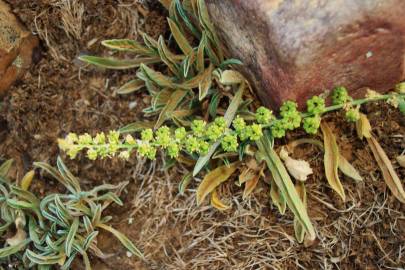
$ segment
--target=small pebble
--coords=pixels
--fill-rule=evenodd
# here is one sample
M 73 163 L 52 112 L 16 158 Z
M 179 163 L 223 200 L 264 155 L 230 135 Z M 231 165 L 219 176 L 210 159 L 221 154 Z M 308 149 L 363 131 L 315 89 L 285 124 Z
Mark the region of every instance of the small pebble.
M 134 109 L 137 105 L 137 102 L 135 101 L 129 103 L 129 108 L 130 110 Z

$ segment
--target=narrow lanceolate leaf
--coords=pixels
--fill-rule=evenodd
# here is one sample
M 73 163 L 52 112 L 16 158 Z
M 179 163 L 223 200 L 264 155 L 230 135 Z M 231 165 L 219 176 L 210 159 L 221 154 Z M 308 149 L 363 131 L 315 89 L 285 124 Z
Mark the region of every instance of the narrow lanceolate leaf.
M 200 22 L 209 35 L 209 37 L 213 43 L 217 52 L 220 62 L 222 62 L 224 57 L 223 54 L 220 42 L 215 32 L 215 30 L 210 20 L 207 8 L 205 4 L 205 0 L 197 0 L 198 8 L 198 13 Z
M 211 77 L 211 74 L 213 70 L 213 65 L 209 65 L 211 66 L 205 70 L 197 75 L 191 79 L 180 84 L 178 84 L 178 87 L 185 89 L 192 89 L 198 87 L 201 83 L 202 80 L 206 79 L 206 77 Z
M 66 255 L 65 255 L 62 253 L 55 255 L 47 255 L 37 254 L 33 252 L 30 250 L 26 250 L 26 253 L 25 253 L 28 259 L 33 263 L 40 265 L 49 265 L 56 264 L 63 265 L 64 261 L 65 261 Z
M 207 68 L 207 72 L 204 72 L 205 76 L 204 76 L 199 84 L 199 99 L 200 101 L 204 99 L 207 95 L 212 83 L 212 75 L 209 68 L 208 70 Z
M 342 185 L 339 178 L 338 174 L 339 158 L 340 154 L 339 153 L 339 149 L 334 135 L 326 123 L 322 122 L 321 125 L 321 129 L 323 134 L 324 140 L 324 165 L 326 177 L 328 182 L 332 189 L 336 191 L 342 199 L 345 202 L 345 193 Z
M 126 83 L 122 86 L 115 92 L 118 94 L 129 94 L 137 91 L 146 86 L 144 81 L 139 79 L 134 79 L 136 80 L 132 80 Z
M 298 242 L 301 243 L 304 241 L 305 234 L 306 232 L 300 221 L 295 217 L 294 220 L 294 225 L 295 235 Z M 305 207 L 307 206 L 307 198 L 305 186 L 303 182 L 298 182 L 295 187 L 300 197 L 303 202 Z
M 220 82 L 221 84 L 225 85 L 229 85 L 238 84 L 244 81 L 244 78 L 242 74 L 236 71 L 232 70 L 226 70 L 221 73 Z
M 339 163 L 338 167 L 341 172 L 347 176 L 358 182 L 363 181 L 363 179 L 357 170 L 351 165 L 347 159 L 340 154 L 339 157 Z
M 367 116 L 361 113 L 360 112 L 360 116 L 359 120 L 356 123 L 356 130 L 359 138 L 362 139 L 364 138 L 362 137 L 369 138 L 371 137 L 371 127 L 370 123 L 367 118 Z
M 270 181 L 270 197 L 273 203 L 278 209 L 282 216 L 283 214 L 284 216 L 286 209 L 286 199 L 283 195 L 275 182 L 273 178 L 271 178 Z
M 79 218 L 77 217 L 75 217 L 72 224 L 71 225 L 70 229 L 65 241 L 65 252 L 68 257 L 70 257 L 72 250 L 73 245 L 77 231 L 79 227 Z
M 103 224 L 98 224 L 97 226 L 113 234 L 121 243 L 125 247 L 133 254 L 141 258 L 143 258 L 143 255 L 135 245 L 123 234 L 117 230 L 110 226 Z
M 311 222 L 304 204 L 300 198 L 290 177 L 280 158 L 274 150 L 267 136 L 263 136 L 258 142 L 257 140 L 257 145 L 259 150 L 258 154 L 259 162 L 265 160 L 266 163 L 280 192 L 285 199 L 289 208 L 293 213 L 296 218 L 301 222 L 304 227 L 306 232 L 308 233 L 309 239 L 314 240 L 316 236 L 314 228 Z
M 183 34 L 177 25 L 172 19 L 168 18 L 167 18 L 171 32 L 177 44 L 182 51 L 185 55 L 189 55 L 193 49 L 191 45 L 189 43 L 187 39 Z
M 179 75 L 178 70 L 179 72 L 179 68 L 178 66 L 175 58 L 176 58 L 174 54 L 170 52 L 165 43 L 163 36 L 160 36 L 158 40 L 158 46 L 159 44 L 158 51 L 160 56 L 162 60 L 168 67 L 170 71 L 174 74 Z
M 158 52 L 158 42 L 153 38 L 145 33 L 142 36 L 145 44 L 151 51 Z
M 7 175 L 10 169 L 13 162 L 13 160 L 11 159 L 8 160 L 2 163 L 2 165 L 0 167 L 0 176 L 5 177 L 7 177 Z
M 211 192 L 218 186 L 222 183 L 229 179 L 230 176 L 237 170 L 238 166 L 240 163 L 238 162 L 234 162 L 236 163 L 233 163 L 228 166 L 224 165 L 219 167 L 208 173 L 200 184 L 197 190 L 196 197 L 197 201 L 197 205 L 200 205 L 207 195 Z
M 137 54 L 146 55 L 151 55 L 153 52 L 136 41 L 135 40 L 127 39 L 114 39 L 110 40 L 106 40 L 102 41 L 102 45 L 110 49 L 121 51 L 132 52 Z
M 181 64 L 181 68 L 183 73 L 183 77 L 186 78 L 189 76 L 189 71 L 190 73 L 191 68 L 194 63 L 196 59 L 195 54 L 193 51 L 192 53 L 186 56 L 183 60 Z
M 212 192 L 211 197 L 211 206 L 212 206 L 217 209 L 221 211 L 229 210 L 230 206 L 223 203 L 220 199 L 216 190 L 216 189 Z
M 167 103 L 163 109 L 162 110 L 156 123 L 154 127 L 156 129 L 160 127 L 168 118 L 177 107 L 186 95 L 188 91 L 180 90 L 175 90 L 170 97 Z
M 187 173 L 182 179 L 179 184 L 179 192 L 182 196 L 183 195 L 192 178 L 192 173 L 190 172 L 191 173 Z
M 133 68 L 138 67 L 142 64 L 150 64 L 157 63 L 161 61 L 160 58 L 154 57 L 138 58 L 127 60 L 122 60 L 110 58 L 101 57 L 84 55 L 79 57 L 79 60 L 83 61 L 87 63 L 95 65 L 103 68 L 120 70 Z
M 0 259 L 4 259 L 20 251 L 26 247 L 31 240 L 27 239 L 21 242 L 16 245 L 4 247 L 5 248 L 0 248 Z
M 32 170 L 25 174 L 25 175 L 22 179 L 20 185 L 21 189 L 24 190 L 28 190 L 34 177 L 36 171 Z
M 187 15 L 185 8 L 184 10 L 183 5 L 185 5 L 185 1 L 183 1 L 183 3 L 179 0 L 174 0 L 176 4 L 176 9 L 181 18 L 184 22 L 184 23 L 194 36 L 198 38 L 199 39 L 201 38 L 201 34 L 199 30 L 197 29 L 196 28 L 189 18 L 188 13 Z
M 171 78 L 166 76 L 161 73 L 154 70 L 143 64 L 141 64 L 140 67 L 140 69 L 147 77 L 149 79 L 158 85 L 162 87 L 164 87 L 175 88 L 175 84 L 173 82 Z
M 241 104 L 243 92 L 246 86 L 243 82 L 239 88 L 231 102 L 224 116 L 226 123 L 226 125 L 228 128 L 231 124 L 235 116 L 240 104 Z M 219 145 L 220 145 L 220 141 L 216 141 L 210 148 L 208 152 L 205 156 L 199 157 L 193 171 L 193 176 L 196 176 L 200 171 L 207 163 L 210 159 Z
M 256 171 L 256 175 L 245 183 L 245 186 L 243 196 L 242 198 L 245 199 L 253 192 L 257 185 L 259 181 L 260 177 L 263 172 L 263 168 L 261 171 L 257 172 Z
M 70 171 L 64 163 L 61 157 L 59 155 L 57 158 L 57 167 L 59 171 L 60 174 L 65 181 L 69 183 L 69 185 L 73 187 L 76 191 L 76 192 L 80 192 L 81 190 L 79 181 Z
M 198 71 L 201 72 L 203 71 L 205 67 L 205 63 L 204 52 L 207 45 L 207 38 L 205 32 L 203 32 L 202 36 L 197 52 L 196 66 Z
M 385 152 L 376 139 L 371 135 L 367 140 L 370 147 L 376 160 L 378 165 L 382 171 L 383 177 L 386 183 L 393 194 L 400 202 L 405 203 L 405 192 L 401 182 L 393 167 L 391 162 Z

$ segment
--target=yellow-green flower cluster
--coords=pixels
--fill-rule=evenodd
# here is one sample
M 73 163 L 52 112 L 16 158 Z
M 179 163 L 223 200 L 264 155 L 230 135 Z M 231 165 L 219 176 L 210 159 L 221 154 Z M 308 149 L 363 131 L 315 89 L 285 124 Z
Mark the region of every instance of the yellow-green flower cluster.
M 360 119 L 360 116 L 359 107 L 354 108 L 352 107 L 348 109 L 347 108 L 345 115 L 347 121 L 351 122 L 355 122 Z
M 271 129 L 272 134 L 275 138 L 279 138 L 284 137 L 287 130 L 293 130 L 299 127 L 301 123 L 302 118 L 300 113 L 297 108 L 298 107 L 296 102 L 291 101 L 287 101 L 283 103 L 284 104 L 280 107 L 280 111 L 281 119 L 274 120 Z
M 321 117 L 318 115 L 313 116 L 304 118 L 303 123 L 303 127 L 305 131 L 309 134 L 316 134 L 320 126 L 321 121 Z
M 314 96 L 308 100 L 307 101 L 307 112 L 314 115 L 319 115 L 323 113 L 325 109 L 325 100 L 319 96 Z
M 272 111 L 264 107 L 259 107 L 256 111 L 255 118 L 256 116 L 256 121 L 260 124 L 269 124 L 274 118 Z
M 334 105 L 338 105 L 343 104 L 347 102 L 352 100 L 348 93 L 347 89 L 344 87 L 340 86 L 335 88 L 332 94 L 332 104 Z
M 78 135 L 71 133 L 64 139 L 59 139 L 59 145 L 71 158 L 75 158 L 79 152 L 85 151 L 88 158 L 92 160 L 108 157 L 117 156 L 122 159 L 129 159 L 133 152 L 152 160 L 156 158 L 157 151 L 161 150 L 171 158 L 177 158 L 182 151 L 194 157 L 208 153 L 210 146 L 217 142 L 224 152 L 238 152 L 239 143 L 252 143 L 260 139 L 263 135 L 263 129 L 269 128 L 273 137 L 278 138 L 285 137 L 286 131 L 296 129 L 303 123 L 304 130 L 310 134 L 316 134 L 320 126 L 322 113 L 343 108 L 346 112 L 345 115 L 348 121 L 354 122 L 358 120 L 360 115 L 359 109 L 361 104 L 371 100 L 384 99 L 389 103 L 399 108 L 401 112 L 405 114 L 405 82 L 396 86 L 397 93 L 382 95 L 373 94 L 373 96 L 358 100 L 352 100 L 344 86 L 335 88 L 332 97 L 333 106 L 326 108 L 324 98 L 316 95 L 307 101 L 307 112 L 301 114 L 296 103 L 292 101 L 286 101 L 280 108 L 280 118 L 273 117 L 272 111 L 264 107 L 259 107 L 254 114 L 248 113 L 245 119 L 238 114 L 234 119 L 230 128 L 224 117 L 217 117 L 210 124 L 200 119 L 193 120 L 188 130 L 184 127 L 173 129 L 163 126 L 156 130 L 145 129 L 140 132 L 139 140 L 128 134 L 122 139 L 118 131 L 111 131 L 107 134 L 99 133 L 93 137 L 88 134 Z M 254 120 L 250 117 L 254 115 Z
M 307 116 L 303 121 L 303 129 L 309 134 L 316 134 L 320 126 L 321 120 L 321 114 L 324 113 L 326 107 L 325 106 L 325 99 L 319 96 L 313 96 L 311 99 L 307 100 L 307 111 L 310 116 Z

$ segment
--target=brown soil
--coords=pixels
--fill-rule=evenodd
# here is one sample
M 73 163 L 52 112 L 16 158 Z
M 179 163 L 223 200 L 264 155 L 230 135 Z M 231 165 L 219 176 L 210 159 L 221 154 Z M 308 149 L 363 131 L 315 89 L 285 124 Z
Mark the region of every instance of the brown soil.
M 162 159 L 155 162 L 135 160 L 126 163 L 116 160 L 90 162 L 84 158 L 66 162 L 86 187 L 102 183 L 130 182 L 124 195 L 125 206 L 112 209 L 113 225 L 129 236 L 146 255 L 145 262 L 127 256 L 124 248 L 109 235 L 102 235 L 99 240 L 100 248 L 116 256 L 104 261 L 92 258 L 94 269 L 332 269 L 383 269 L 404 267 L 405 219 L 405 206 L 400 204 L 387 189 L 379 170 L 366 143 L 358 140 L 353 125 L 343 121 L 339 114 L 330 114 L 327 118 L 337 136 L 343 153 L 361 173 L 365 181 L 357 184 L 342 175 L 348 199 L 346 203 L 341 202 L 328 186 L 324 177 L 322 153 L 313 146 L 301 146 L 293 156 L 308 160 L 316 173 L 307 181 L 310 215 L 318 232 L 318 240 L 309 248 L 295 242 L 291 214 L 281 216 L 275 207 L 270 204 L 267 185 L 262 182 L 248 200 L 242 201 L 242 191 L 229 181 L 221 189 L 220 196 L 231 205 L 232 209 L 222 213 L 208 206 L 197 207 L 195 201 L 195 189 L 201 179 L 196 179 L 183 197 L 177 193 L 178 182 L 188 169 L 180 165 L 164 171 Z M 147 5 L 131 0 L 109 0 L 69 1 L 47 0 L 29 1 L 11 0 L 12 7 L 30 29 L 38 34 L 42 41 L 44 51 L 42 59 L 34 66 L 21 82 L 13 87 L 1 105 L 0 138 L 0 157 L 16 159 L 16 176 L 20 176 L 30 168 L 33 161 L 45 161 L 54 164 L 59 151 L 55 140 L 70 131 L 91 133 L 113 129 L 142 118 L 141 110 L 148 104 L 145 92 L 122 97 L 114 95 L 113 90 L 134 75 L 134 71 L 122 72 L 103 71 L 84 66 L 75 59 L 82 53 L 108 54 L 99 44 L 101 40 L 111 38 L 139 38 L 139 33 L 145 31 L 154 36 L 166 33 L 164 13 L 158 4 Z M 392 161 L 400 179 L 405 179 L 405 169 L 399 167 L 394 158 L 405 150 L 405 118 L 383 103 L 363 107 L 371 120 L 374 133 Z M 54 181 L 39 178 L 37 182 L 42 191 L 56 189 Z M 306 135 L 296 131 L 280 144 Z M 64 3 L 69 2 L 83 8 L 75 11 Z M 80 269 L 82 264 L 78 262 L 74 269 Z

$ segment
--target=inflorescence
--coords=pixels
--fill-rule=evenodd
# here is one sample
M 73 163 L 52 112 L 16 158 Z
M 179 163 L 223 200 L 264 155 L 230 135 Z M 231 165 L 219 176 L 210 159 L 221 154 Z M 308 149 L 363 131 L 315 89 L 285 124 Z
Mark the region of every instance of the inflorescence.
M 192 155 L 196 154 L 200 156 L 207 154 L 211 144 L 220 141 L 223 152 L 237 152 L 241 142 L 253 142 L 260 139 L 263 135 L 263 129 L 269 129 L 274 138 L 283 138 L 287 131 L 297 129 L 302 125 L 303 129 L 309 134 L 316 134 L 319 128 L 322 114 L 343 108 L 347 121 L 354 122 L 358 120 L 360 115 L 360 105 L 369 101 L 385 100 L 392 105 L 399 108 L 401 112 L 405 114 L 405 83 L 401 83 L 396 86 L 396 92 L 385 95 L 381 95 L 371 90 L 366 98 L 354 100 L 349 96 L 347 90 L 343 87 L 335 87 L 332 96 L 332 105 L 326 108 L 325 99 L 321 96 L 315 96 L 307 100 L 307 111 L 303 113 L 299 112 L 297 103 L 287 100 L 280 108 L 280 117 L 276 118 L 270 110 L 264 107 L 259 107 L 255 114 L 255 121 L 248 121 L 238 115 L 233 121 L 231 127 L 227 127 L 224 117 L 217 117 L 210 123 L 200 119 L 192 121 L 189 131 L 184 127 L 173 129 L 167 126 L 163 126 L 156 130 L 146 129 L 140 132 L 139 140 L 130 134 L 121 134 L 117 131 L 111 131 L 107 134 L 99 133 L 93 137 L 88 134 L 78 135 L 70 132 L 64 139 L 59 139 L 59 147 L 73 159 L 82 151 L 86 151 L 88 159 L 93 159 L 117 156 L 125 160 L 129 159 L 134 150 L 142 157 L 155 160 L 158 148 L 162 150 L 171 158 L 177 158 L 182 151 Z

